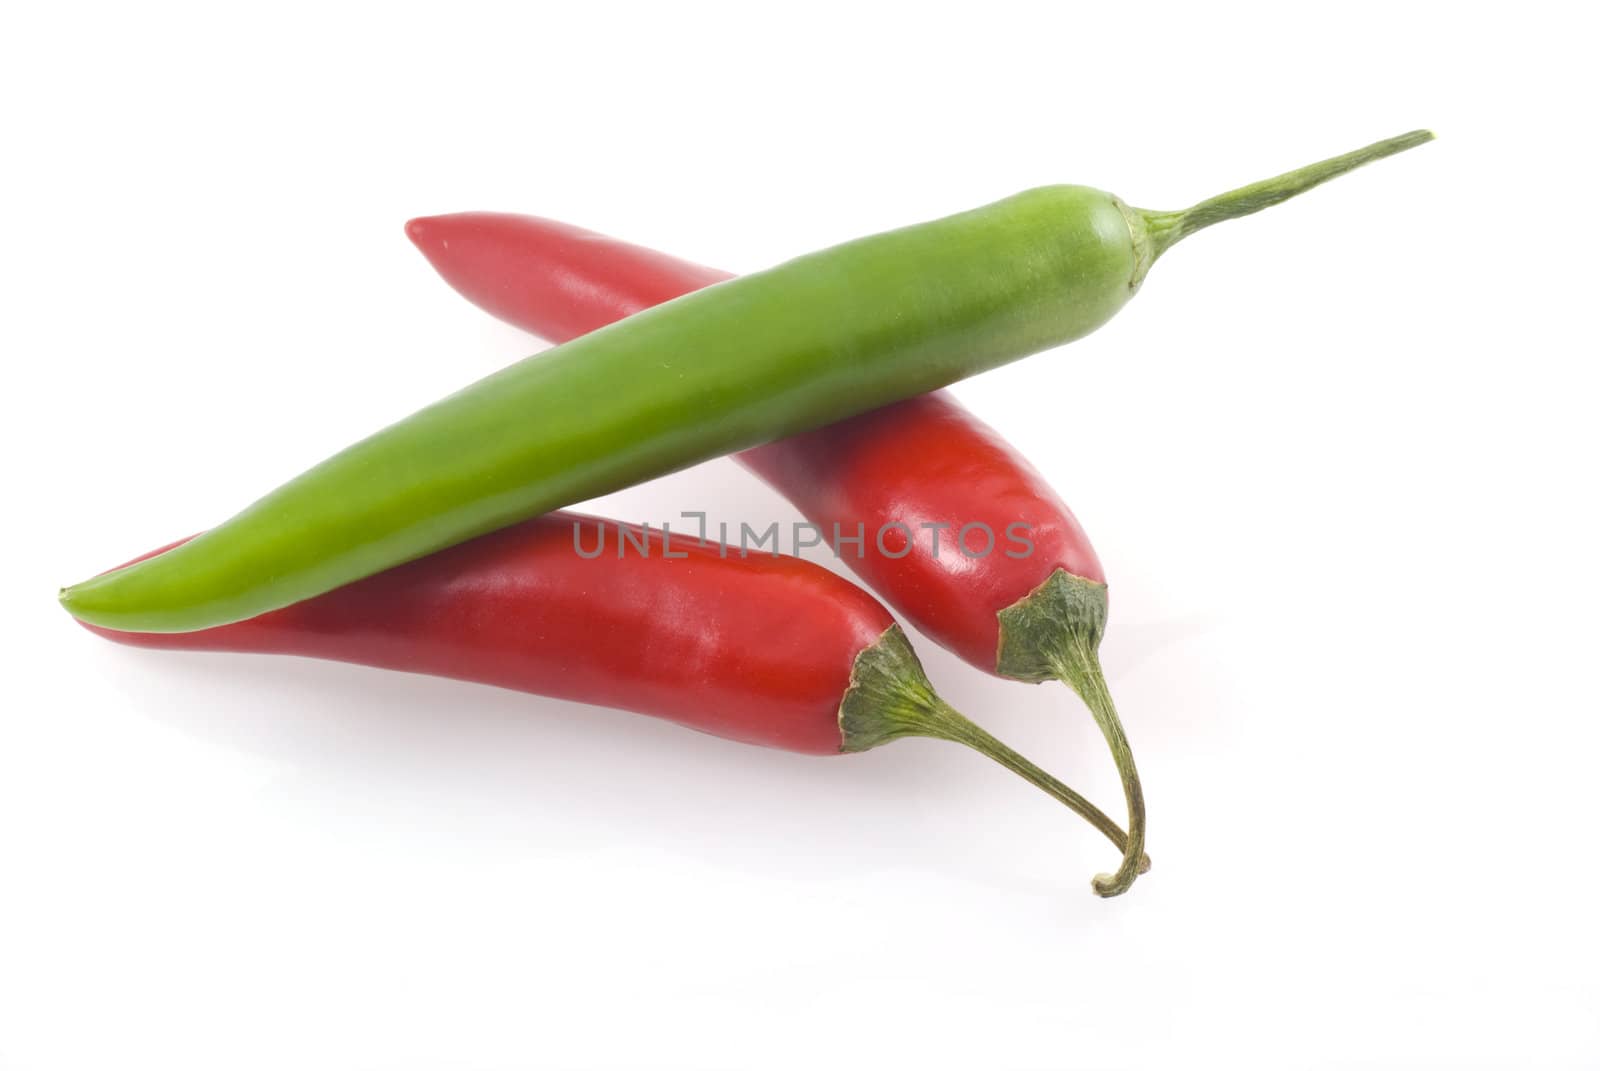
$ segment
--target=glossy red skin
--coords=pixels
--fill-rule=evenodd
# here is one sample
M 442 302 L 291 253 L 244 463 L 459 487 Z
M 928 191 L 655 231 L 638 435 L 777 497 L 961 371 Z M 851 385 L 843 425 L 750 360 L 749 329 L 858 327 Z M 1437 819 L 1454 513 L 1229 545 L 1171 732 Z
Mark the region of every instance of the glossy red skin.
M 848 565 L 923 633 L 984 671 L 995 673 L 999 639 L 998 613 L 1032 592 L 1058 569 L 1103 584 L 1103 569 L 1079 523 L 1035 469 L 995 432 L 942 392 L 912 399 L 737 455 L 739 460 L 786 497 L 831 539 L 835 523 L 847 538 L 865 524 L 865 548 L 842 543 L 840 553 Z M 462 213 L 412 220 L 406 232 L 445 280 L 466 298 L 498 317 L 553 342 L 562 342 L 731 275 L 558 222 L 529 216 L 492 213 Z M 995 548 L 982 559 L 954 551 L 955 529 L 937 533 L 923 524 L 986 524 L 995 536 Z M 1025 547 L 1006 538 L 1009 524 L 1028 524 L 1032 551 L 1021 557 Z M 891 523 L 905 524 L 913 534 L 909 554 L 903 533 L 889 528 L 880 549 L 874 536 Z M 971 530 L 968 543 L 975 552 L 986 543 L 980 528 Z
M 619 559 L 618 522 L 557 512 L 472 540 L 301 603 L 237 623 L 198 632 L 159 634 L 121 632 L 84 625 L 104 637 L 134 646 L 292 654 L 453 678 L 653 715 L 733 740 L 819 755 L 841 752 L 839 711 L 856 657 L 893 624 L 892 616 L 872 595 L 812 562 L 761 552 L 742 559 L 735 548 L 723 558 L 720 545 L 674 534 L 667 549 L 661 532 L 650 531 L 648 558 L 630 542 Z M 594 551 L 604 525 L 605 553 L 582 558 L 573 546 L 576 523 L 586 552 Z M 641 530 L 623 525 L 637 541 Z
M 476 212 L 411 220 L 406 233 L 452 286 L 467 299 L 498 318 L 553 342 L 567 341 L 642 310 L 732 277 L 730 273 L 689 263 L 643 247 L 623 243 L 577 227 L 537 217 Z

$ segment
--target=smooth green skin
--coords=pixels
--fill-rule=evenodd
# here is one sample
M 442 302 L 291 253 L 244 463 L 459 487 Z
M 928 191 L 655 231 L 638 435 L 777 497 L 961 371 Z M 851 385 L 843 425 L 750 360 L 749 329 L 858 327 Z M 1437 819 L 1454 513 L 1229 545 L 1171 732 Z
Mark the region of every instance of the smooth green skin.
M 1136 211 L 1105 192 L 1077 186 L 1044 186 L 966 213 L 840 245 L 679 298 L 512 366 L 358 443 L 263 498 L 229 521 L 172 551 L 61 591 L 61 603 L 77 618 L 106 628 L 155 632 L 192 631 L 245 619 L 304 599 L 500 527 L 715 457 L 835 422 L 1085 335 L 1116 314 L 1163 251 L 1201 228 L 1263 210 L 1363 165 L 1432 140 L 1420 129 L 1219 195 L 1176 213 Z
M 1130 298 L 1147 257 L 1136 252 L 1138 217 L 1107 193 L 1076 185 L 1034 189 L 972 211 L 843 244 L 679 298 L 509 367 L 350 447 L 274 491 L 225 523 L 163 555 L 63 590 L 60 600 L 74 617 L 106 628 L 179 633 L 221 625 L 282 607 L 503 526 L 715 457 L 844 419 L 1083 336 L 1107 321 Z

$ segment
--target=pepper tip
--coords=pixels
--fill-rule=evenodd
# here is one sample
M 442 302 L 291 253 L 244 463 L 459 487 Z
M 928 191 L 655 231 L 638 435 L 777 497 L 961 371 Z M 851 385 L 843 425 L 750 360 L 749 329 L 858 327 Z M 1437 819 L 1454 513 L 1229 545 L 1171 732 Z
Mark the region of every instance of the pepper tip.
M 404 227 L 407 237 L 415 244 L 420 246 L 428 234 L 428 226 L 433 217 L 417 217 L 407 221 Z

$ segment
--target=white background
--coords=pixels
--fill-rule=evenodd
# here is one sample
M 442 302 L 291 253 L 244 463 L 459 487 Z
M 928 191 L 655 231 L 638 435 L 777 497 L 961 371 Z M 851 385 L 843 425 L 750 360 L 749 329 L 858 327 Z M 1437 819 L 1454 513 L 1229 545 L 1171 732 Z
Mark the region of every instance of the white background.
M 1568 1068 L 1600 1066 L 1595 770 L 1597 764 L 1593 80 L 1580 6 L 1239 5 L 769 6 L 351 8 L 40 4 L 6 18 L 3 210 L 6 513 L 3 568 L 4 714 L 0 718 L 0 1068 L 464 1069 L 555 1068 Z M 1093 338 L 986 375 L 957 390 L 1050 475 L 1092 533 L 1112 579 L 1114 618 L 1103 654 L 1146 776 L 1155 869 L 1120 901 L 1092 897 L 1088 877 L 1115 862 L 1097 834 L 1017 780 L 948 744 L 912 740 L 863 756 L 824 761 L 742 747 L 632 715 L 340 665 L 122 650 L 78 630 L 53 604 L 56 587 L 212 523 L 339 446 L 535 348 L 442 286 L 402 235 L 407 216 L 475 208 L 553 215 L 736 271 L 1058 180 L 1089 183 L 1162 209 L 1423 124 L 1441 140 L 1260 216 L 1206 232 L 1163 260 L 1130 308 Z M 931 676 L 950 700 L 1117 812 L 1117 783 L 1088 717 L 1066 691 L 990 680 L 922 641 Z M 742 470 L 718 461 L 606 500 L 607 513 L 652 520 L 688 507 L 761 522 L 794 514 Z

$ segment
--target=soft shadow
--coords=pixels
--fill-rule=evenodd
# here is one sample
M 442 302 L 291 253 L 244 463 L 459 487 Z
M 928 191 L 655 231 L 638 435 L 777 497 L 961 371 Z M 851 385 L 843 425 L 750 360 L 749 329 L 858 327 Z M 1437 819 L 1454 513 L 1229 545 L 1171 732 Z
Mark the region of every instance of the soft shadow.
M 131 709 L 210 744 L 247 752 L 280 764 L 266 792 L 288 810 L 308 811 L 316 822 L 356 823 L 360 837 L 402 837 L 408 849 L 434 854 L 532 858 L 591 849 L 593 841 L 689 856 L 732 870 L 818 881 L 860 879 L 888 867 L 983 884 L 1008 895 L 1060 896 L 1058 885 L 1018 872 L 1022 862 L 971 829 L 967 815 L 993 814 L 1009 825 L 1036 826 L 1067 879 L 1104 866 L 1105 845 L 1075 817 L 986 760 L 943 742 L 906 740 L 865 755 L 814 757 L 737 744 L 644 716 L 464 683 L 298 658 L 189 652 L 140 651 L 110 647 L 103 652 Z M 951 836 L 940 816 L 960 821 L 967 834 Z

